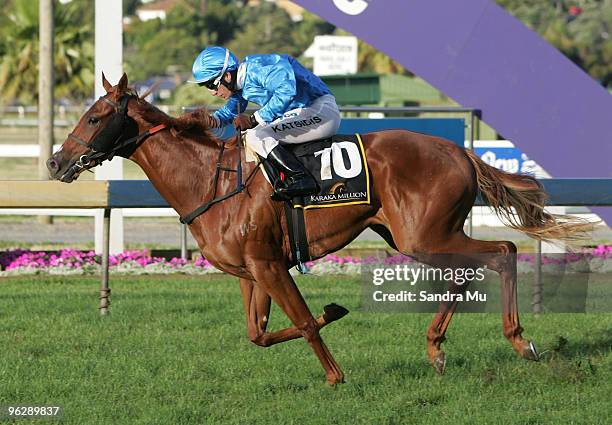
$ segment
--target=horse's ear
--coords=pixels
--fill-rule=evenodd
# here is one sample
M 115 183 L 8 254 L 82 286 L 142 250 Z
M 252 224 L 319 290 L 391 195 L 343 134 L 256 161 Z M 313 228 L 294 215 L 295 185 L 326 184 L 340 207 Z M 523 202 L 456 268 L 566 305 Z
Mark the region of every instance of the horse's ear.
M 108 81 L 105 76 L 103 72 L 102 73 L 102 80 L 103 88 L 107 91 L 105 92 L 109 92 L 112 87 L 112 86 Z
M 128 84 L 128 78 L 126 73 L 123 73 L 123 74 L 117 86 L 118 86 L 119 93 L 123 93 L 127 88 Z

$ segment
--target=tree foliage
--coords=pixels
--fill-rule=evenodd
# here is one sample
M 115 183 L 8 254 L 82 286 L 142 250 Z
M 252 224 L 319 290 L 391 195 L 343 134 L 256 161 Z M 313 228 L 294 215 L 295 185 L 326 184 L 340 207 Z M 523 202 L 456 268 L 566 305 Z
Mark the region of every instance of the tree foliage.
M 603 85 L 607 87 L 612 87 L 612 0 L 550 0 L 534 2 L 525 0 L 496 0 L 498 4 L 539 34 L 571 60 Z
M 157 19 L 144 22 L 135 21 L 127 28 L 125 36 L 126 43 L 125 54 L 126 67 L 133 81 L 145 79 L 154 75 L 177 73 L 189 76 L 193 61 L 197 55 L 205 46 L 213 44 L 227 46 L 240 58 L 257 53 L 287 53 L 299 57 L 312 42 L 315 35 L 332 33 L 336 27 L 305 11 L 303 20 L 295 23 L 284 10 L 269 2 L 263 2 L 259 7 L 241 6 L 236 2 L 228 0 L 207 0 L 205 10 L 202 10 L 202 0 L 182 0 L 170 12 L 164 21 Z M 194 86 L 187 86 L 176 89 L 172 102 L 184 104 L 215 104 L 216 100 L 204 90 Z
M 37 100 L 39 40 L 39 15 L 38 2 L 27 0 L 12 0 L 3 2 L 8 13 L 3 17 L 0 29 L 0 50 L 2 57 L 0 64 L 0 96 L 5 103 L 16 100 L 26 103 L 33 103 Z M 54 52 L 55 96 L 59 98 L 69 98 L 81 100 L 91 95 L 93 84 L 93 58 L 94 54 L 92 25 L 93 21 L 93 11 L 86 7 L 86 0 L 80 0 L 65 4 L 54 3 L 54 23 L 55 27 Z
M 175 7 L 170 10 L 165 20 L 155 19 L 142 22 L 136 19 L 126 28 L 124 35 L 125 67 L 132 80 L 142 80 L 155 75 L 162 75 L 175 72 L 186 73 L 190 69 L 193 59 L 207 44 L 221 44 L 226 43 L 233 37 L 235 24 L 238 17 L 237 8 L 228 0 L 208 0 L 204 11 L 201 6 L 201 1 L 191 0 L 184 0 L 177 3 Z
M 227 46 L 239 57 L 242 58 L 250 54 L 285 53 L 295 56 L 299 56 L 302 52 L 301 48 L 293 41 L 292 32 L 294 24 L 287 12 L 277 7 L 272 3 L 264 3 L 258 7 L 248 7 L 244 8 L 239 23 L 240 28 L 234 38 Z
M 2 99 L 7 102 L 18 98 L 31 102 L 35 99 L 38 77 L 38 3 L 25 1 L 15 1 L 12 10 L 7 16 L 7 24 L 3 32 L 1 40 L 3 55 L 0 64 L 0 87 Z
M 301 54 L 312 44 L 315 36 L 320 35 L 328 35 L 332 34 L 337 30 L 335 26 L 313 14 L 305 11 L 303 15 L 303 18 L 298 25 L 292 23 L 291 37 L 294 44 Z
M 133 16 L 130 24 L 124 27 L 124 56 L 125 68 L 133 82 L 164 74 L 189 75 L 193 60 L 204 47 L 211 44 L 228 46 L 241 58 L 249 54 L 280 52 L 300 57 L 318 34 L 347 34 L 307 11 L 300 22 L 294 22 L 283 9 L 268 1 L 261 1 L 259 6 L 245 6 L 245 1 L 227 0 L 177 0 L 175 7 L 170 10 L 165 20 L 156 19 L 142 22 Z M 498 4 L 541 35 L 575 63 L 604 85 L 612 88 L 612 0 L 496 0 Z M 34 0 L 0 0 L 0 77 L 0 96 L 3 101 L 32 102 L 36 100 L 38 69 L 38 2 Z M 73 0 L 65 4 L 55 0 L 55 56 L 56 96 L 80 100 L 93 94 L 93 0 Z M 402 66 L 371 46 L 359 41 L 359 72 L 408 73 Z M 141 5 L 141 0 L 123 0 L 124 13 L 132 15 Z M 184 90 L 177 90 L 177 94 L 198 102 L 202 100 L 192 87 Z

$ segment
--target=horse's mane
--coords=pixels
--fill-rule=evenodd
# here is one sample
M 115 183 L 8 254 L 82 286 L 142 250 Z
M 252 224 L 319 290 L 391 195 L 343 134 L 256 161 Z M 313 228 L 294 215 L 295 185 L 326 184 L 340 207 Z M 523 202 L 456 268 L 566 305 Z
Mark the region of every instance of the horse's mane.
M 220 139 L 211 132 L 215 122 L 206 107 L 185 113 L 177 117 L 173 117 L 167 114 L 143 99 L 148 93 L 148 91 L 139 97 L 134 89 L 128 88 L 125 92 L 137 96 L 140 115 L 148 122 L 165 125 L 178 136 L 186 135 L 193 139 L 201 142 L 210 141 L 218 145 L 222 143 Z

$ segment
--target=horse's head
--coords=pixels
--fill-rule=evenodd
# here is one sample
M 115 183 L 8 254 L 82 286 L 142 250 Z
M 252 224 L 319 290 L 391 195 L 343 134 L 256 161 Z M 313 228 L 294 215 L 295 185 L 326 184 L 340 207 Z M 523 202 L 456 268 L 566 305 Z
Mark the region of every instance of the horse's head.
M 117 154 L 124 157 L 129 156 L 138 145 L 134 143 L 125 144 L 138 133 L 138 127 L 136 123 L 128 114 L 128 103 L 138 96 L 127 88 L 128 78 L 124 73 L 117 85 L 113 87 L 102 74 L 103 87 L 108 92 L 98 99 L 80 119 L 77 125 L 62 145 L 61 149 L 48 159 L 46 164 L 52 178 L 60 181 L 69 183 L 77 179 L 81 172 L 92 168 Z

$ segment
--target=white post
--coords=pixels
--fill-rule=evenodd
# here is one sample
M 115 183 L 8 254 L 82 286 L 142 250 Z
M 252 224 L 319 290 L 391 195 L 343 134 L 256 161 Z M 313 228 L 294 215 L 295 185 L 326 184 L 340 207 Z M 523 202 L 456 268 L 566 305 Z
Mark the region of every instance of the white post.
M 123 72 L 122 61 L 122 0 L 95 0 L 95 97 L 98 98 L 106 93 L 102 85 L 102 71 L 111 84 L 117 84 Z M 112 255 L 122 252 L 124 243 L 123 236 L 123 218 L 122 211 L 118 209 L 113 209 L 111 215 L 110 243 L 109 250 Z M 95 168 L 95 176 L 97 180 L 114 180 L 123 179 L 123 158 L 116 157 L 111 161 Z M 100 210 L 95 218 L 95 253 L 103 253 L 103 232 L 104 210 Z
M 39 121 L 38 132 L 38 141 L 40 148 L 38 159 L 39 180 L 49 180 L 49 172 L 46 166 L 46 161 L 53 153 L 54 92 L 53 53 L 54 37 L 53 0 L 39 0 L 39 7 L 40 30 L 39 35 L 39 75 L 38 88 L 39 92 L 38 109 L 38 117 Z M 46 224 L 52 224 L 52 216 L 39 216 L 39 222 Z

